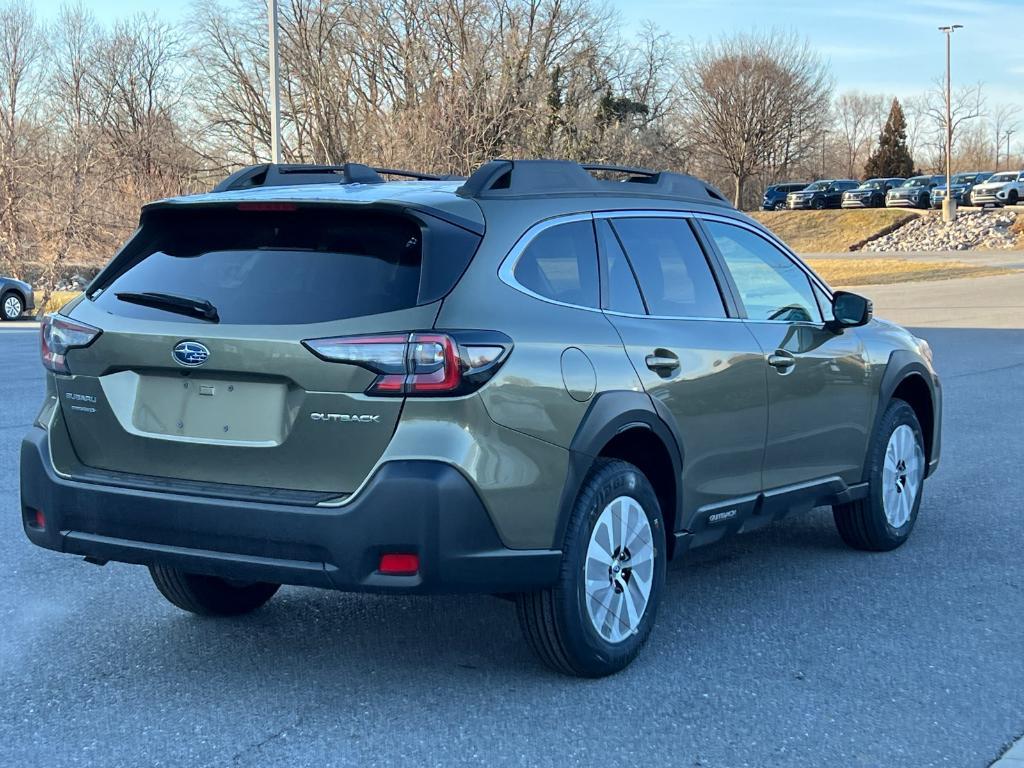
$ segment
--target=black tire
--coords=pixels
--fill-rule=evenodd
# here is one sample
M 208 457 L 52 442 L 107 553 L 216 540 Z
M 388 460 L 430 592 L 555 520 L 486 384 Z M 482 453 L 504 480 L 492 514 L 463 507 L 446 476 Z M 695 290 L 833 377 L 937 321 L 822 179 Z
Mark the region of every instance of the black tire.
M 562 565 L 558 582 L 554 587 L 536 592 L 516 595 L 517 613 L 522 632 L 533 651 L 544 664 L 563 674 L 594 678 L 606 676 L 622 670 L 637 656 L 649 637 L 664 587 L 666 554 L 664 522 L 656 494 L 648 479 L 638 468 L 622 460 L 598 459 L 582 485 L 574 505 L 565 535 Z M 620 642 L 612 643 L 601 636 L 589 617 L 585 601 L 584 574 L 591 534 L 601 514 L 610 502 L 620 496 L 628 496 L 637 501 L 646 516 L 653 536 L 653 553 L 652 584 L 647 604 L 635 632 Z
M 7 321 L 11 321 L 18 320 L 24 312 L 24 303 L 20 295 L 13 291 L 9 291 L 0 298 L 0 319 Z
M 825 201 L 820 198 L 813 201 L 812 206 L 814 210 L 821 210 L 825 209 L 826 205 Z
M 918 203 L 918 208 L 927 210 L 930 206 L 930 196 L 920 196 Z
M 922 474 L 919 487 L 907 520 L 897 528 L 890 525 L 885 513 L 883 498 L 883 466 L 890 437 L 896 429 L 902 425 L 910 426 L 924 457 L 924 445 L 923 434 L 915 412 L 909 404 L 899 399 L 893 399 L 887 407 L 871 440 L 866 458 L 869 487 L 868 495 L 864 498 L 850 503 L 833 507 L 834 520 L 840 536 L 847 545 L 856 549 L 870 551 L 889 551 L 901 546 L 909 537 L 916 521 L 923 495 L 924 478 L 927 468 L 922 457 Z
M 1019 195 L 1017 190 L 1010 190 L 1007 197 L 1007 205 L 1017 205 L 1019 199 Z
M 782 201 L 774 203 L 773 210 L 777 211 L 781 211 L 786 209 L 786 203 Z
M 251 612 L 261 607 L 273 597 L 281 585 L 261 582 L 238 584 L 216 577 L 188 573 L 176 568 L 156 565 L 148 567 L 155 586 L 167 600 L 180 609 L 204 616 L 235 616 Z

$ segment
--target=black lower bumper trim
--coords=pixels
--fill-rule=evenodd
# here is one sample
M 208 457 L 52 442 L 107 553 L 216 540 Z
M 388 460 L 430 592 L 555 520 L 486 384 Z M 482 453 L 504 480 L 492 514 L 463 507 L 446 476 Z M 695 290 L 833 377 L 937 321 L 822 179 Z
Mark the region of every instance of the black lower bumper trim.
M 505 593 L 536 590 L 555 583 L 562 556 L 558 550 L 514 550 L 504 547 L 480 498 L 466 478 L 452 466 L 434 461 L 402 461 L 383 464 L 357 496 L 340 508 L 236 500 L 82 482 L 57 475 L 50 459 L 46 431 L 33 427 L 21 446 L 21 497 L 25 534 L 38 546 L 100 560 L 163 565 L 220 577 L 360 591 L 412 593 Z M 377 569 L 382 553 L 418 553 L 421 571 L 414 575 L 382 575 Z M 46 527 L 38 528 L 36 512 L 41 511 Z

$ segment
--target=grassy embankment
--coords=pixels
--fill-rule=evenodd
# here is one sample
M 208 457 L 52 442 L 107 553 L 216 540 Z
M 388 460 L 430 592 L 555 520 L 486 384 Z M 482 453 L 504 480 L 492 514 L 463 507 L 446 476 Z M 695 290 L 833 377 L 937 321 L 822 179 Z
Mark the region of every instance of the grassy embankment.
M 805 254 L 807 263 L 832 285 L 845 286 L 987 276 L 1005 273 L 1006 269 L 968 264 L 962 261 L 927 261 L 893 258 L 878 255 L 838 258 L 816 257 L 812 254 L 838 253 L 856 251 L 867 242 L 891 232 L 920 216 L 921 212 L 893 209 L 865 209 L 855 210 L 756 212 L 751 214 L 799 253 Z M 1024 241 L 1024 216 L 1015 223 Z

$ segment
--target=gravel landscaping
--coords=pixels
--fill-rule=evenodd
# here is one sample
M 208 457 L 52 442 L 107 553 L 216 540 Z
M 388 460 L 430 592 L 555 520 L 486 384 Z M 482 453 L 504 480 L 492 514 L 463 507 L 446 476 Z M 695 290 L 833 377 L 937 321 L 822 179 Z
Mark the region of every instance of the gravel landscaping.
M 910 222 L 891 233 L 865 244 L 862 250 L 874 252 L 903 252 L 958 251 L 980 248 L 997 249 L 1010 249 L 1019 248 L 1019 229 L 1015 227 L 1019 213 L 1006 210 L 977 210 L 973 211 L 960 211 L 956 222 L 949 224 L 943 222 L 940 214 L 927 215 Z

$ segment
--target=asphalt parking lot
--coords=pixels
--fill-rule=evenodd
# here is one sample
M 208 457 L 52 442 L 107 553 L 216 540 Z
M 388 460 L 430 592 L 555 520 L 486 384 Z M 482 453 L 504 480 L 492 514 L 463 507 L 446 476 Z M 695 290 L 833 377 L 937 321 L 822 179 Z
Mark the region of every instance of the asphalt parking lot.
M 286 588 L 265 610 L 244 619 L 200 620 L 177 611 L 160 598 L 143 568 L 113 564 L 101 568 L 30 546 L 22 534 L 18 511 L 17 451 L 40 399 L 42 375 L 33 331 L 0 331 L 0 754 L 2 766 L 554 765 L 793 766 L 987 766 L 1024 728 L 1024 538 L 1021 527 L 1024 486 L 1024 331 L 945 328 L 920 331 L 932 344 L 945 382 L 944 462 L 928 484 L 916 532 L 906 547 L 889 554 L 863 554 L 844 548 L 826 511 L 819 510 L 706 551 L 670 572 L 668 592 L 651 643 L 636 664 L 611 680 L 579 681 L 553 675 L 535 663 L 520 638 L 511 605 L 491 597 L 387 598 Z

